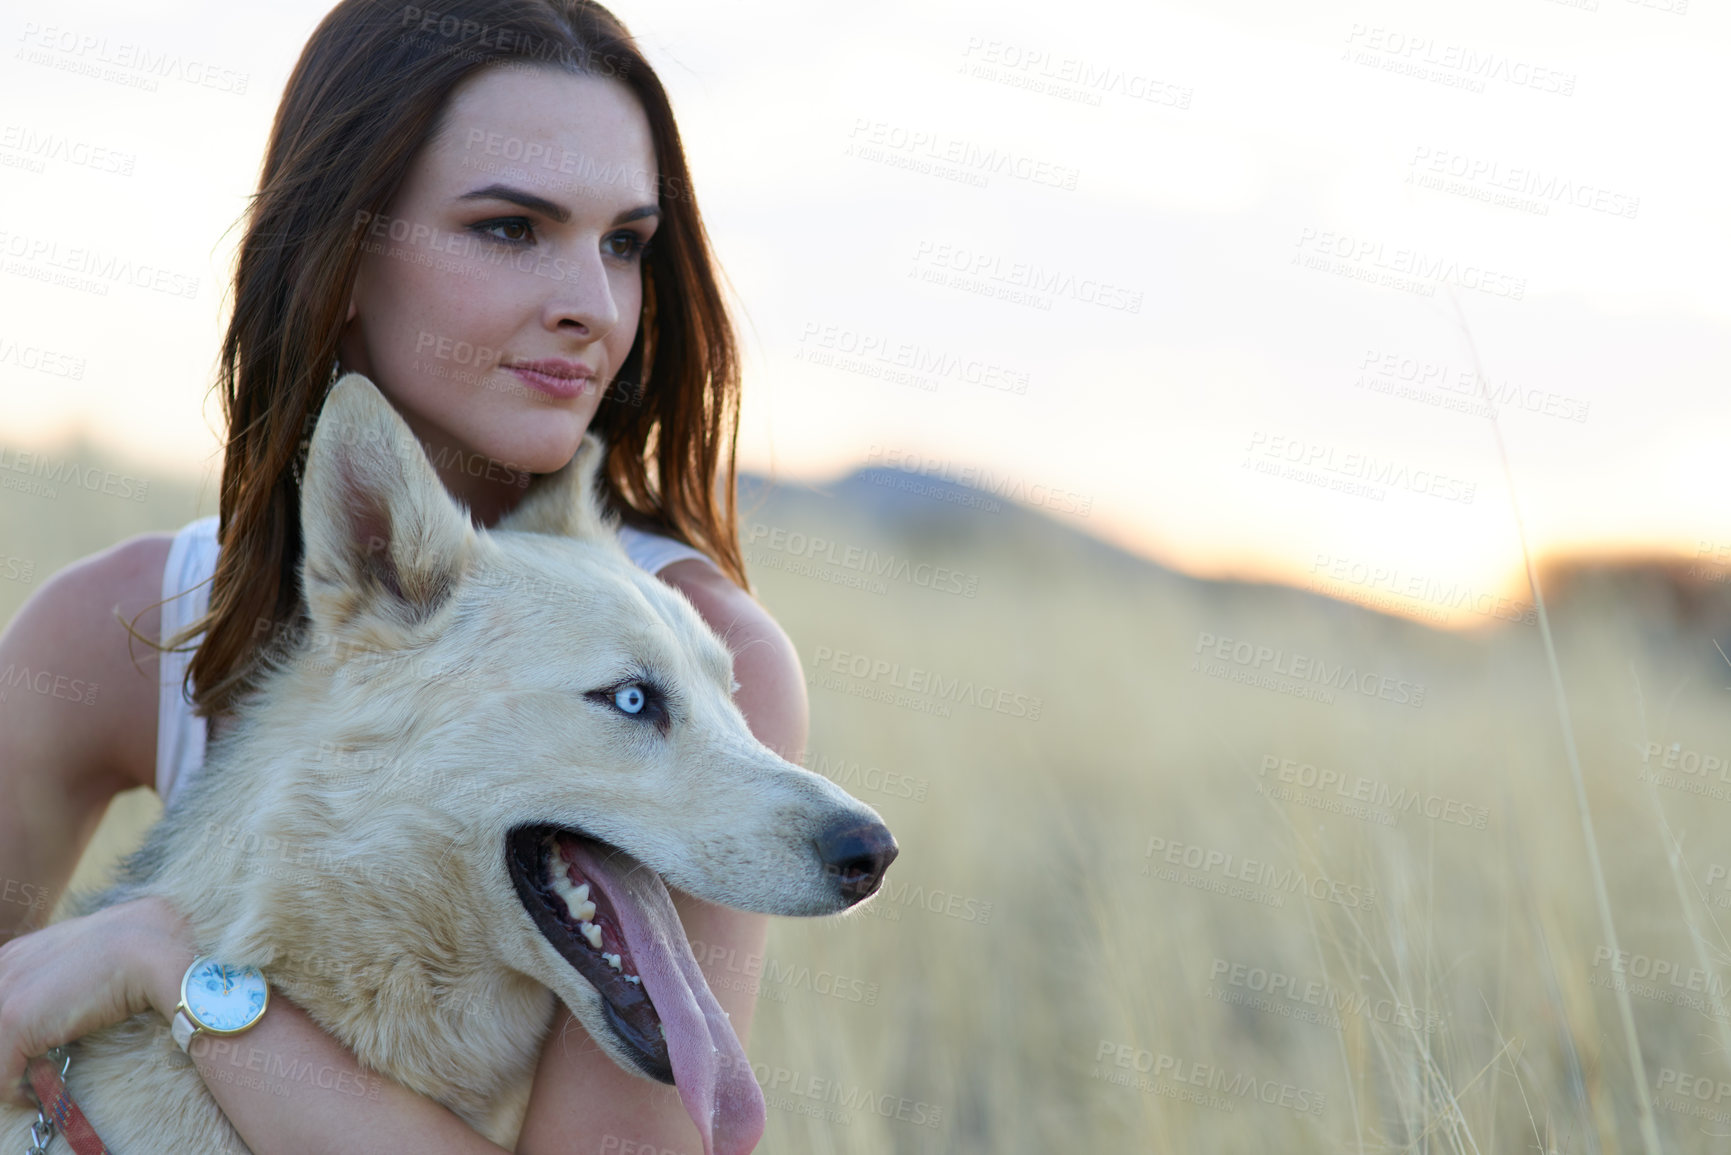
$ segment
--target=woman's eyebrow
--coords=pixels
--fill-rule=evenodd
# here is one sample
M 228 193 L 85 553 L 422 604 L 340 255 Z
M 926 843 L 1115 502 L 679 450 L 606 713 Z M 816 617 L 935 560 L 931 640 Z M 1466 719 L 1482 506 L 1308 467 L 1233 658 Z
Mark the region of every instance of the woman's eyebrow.
M 457 200 L 488 199 L 499 199 L 536 211 L 559 223 L 567 223 L 570 218 L 570 209 L 527 191 L 502 184 L 494 183 L 461 195 Z M 647 204 L 620 213 L 613 223 L 620 224 L 646 217 L 659 217 L 660 211 L 656 204 Z

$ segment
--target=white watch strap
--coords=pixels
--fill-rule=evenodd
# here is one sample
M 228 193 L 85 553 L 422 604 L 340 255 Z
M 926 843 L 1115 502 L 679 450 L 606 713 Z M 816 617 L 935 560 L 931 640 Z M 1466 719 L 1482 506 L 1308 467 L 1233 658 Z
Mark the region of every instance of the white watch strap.
M 186 1013 L 184 1009 L 178 1009 L 171 1023 L 171 1034 L 175 1042 L 183 1052 L 189 1053 L 190 1042 L 198 1030 Z

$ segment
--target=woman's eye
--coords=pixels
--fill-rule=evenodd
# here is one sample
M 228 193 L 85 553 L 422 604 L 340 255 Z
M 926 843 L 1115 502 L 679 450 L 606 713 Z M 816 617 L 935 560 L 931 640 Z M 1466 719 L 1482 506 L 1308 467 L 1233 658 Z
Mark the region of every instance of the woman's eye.
M 493 221 L 483 222 L 473 226 L 476 230 L 499 239 L 514 243 L 520 243 L 532 239 L 533 234 L 530 222 L 522 218 L 509 218 Z M 498 230 L 504 230 L 503 236 Z
M 620 710 L 629 714 L 636 714 L 642 711 L 647 703 L 647 697 L 642 687 L 636 683 L 617 690 L 614 696 L 614 703 Z
M 616 247 L 611 255 L 623 259 L 630 260 L 640 258 L 648 248 L 650 242 L 643 239 L 638 233 L 628 231 L 614 236 L 611 240 Z

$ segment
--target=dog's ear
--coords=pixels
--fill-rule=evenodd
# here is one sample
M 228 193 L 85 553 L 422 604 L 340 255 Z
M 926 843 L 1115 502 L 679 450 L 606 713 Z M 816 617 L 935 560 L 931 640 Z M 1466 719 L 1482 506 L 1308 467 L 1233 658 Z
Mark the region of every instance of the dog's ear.
M 475 535 L 467 512 L 448 494 L 410 428 L 373 383 L 359 373 L 348 373 L 331 388 L 312 437 L 304 473 L 301 515 L 305 554 L 302 570 L 303 587 L 314 622 L 336 628 L 364 615 L 382 616 L 409 626 L 427 619 L 445 603 L 467 565 Z
M 605 445 L 598 434 L 587 431 L 571 460 L 557 471 L 538 477 L 518 504 L 495 524 L 494 529 L 554 535 L 593 540 L 617 539 L 617 517 L 604 511 L 600 499 L 601 477 L 607 455 Z

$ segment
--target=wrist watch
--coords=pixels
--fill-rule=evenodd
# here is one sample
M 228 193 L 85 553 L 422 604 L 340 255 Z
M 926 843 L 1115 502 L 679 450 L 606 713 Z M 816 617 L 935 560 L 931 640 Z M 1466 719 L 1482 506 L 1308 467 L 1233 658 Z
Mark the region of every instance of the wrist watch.
M 199 956 L 188 969 L 181 984 L 181 999 L 171 1022 L 171 1034 L 182 1051 L 188 1053 L 192 1039 L 199 1035 L 234 1036 L 251 1029 L 262 1017 L 269 1002 L 269 987 L 260 971 L 252 966 L 240 967 L 224 964 L 208 956 Z

